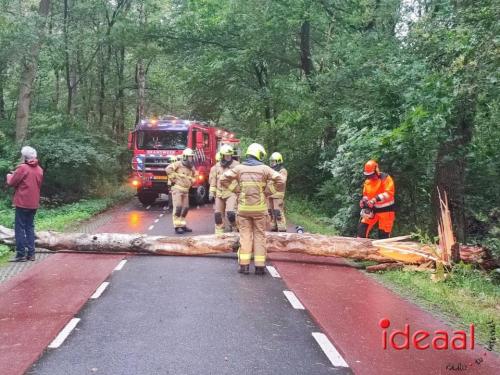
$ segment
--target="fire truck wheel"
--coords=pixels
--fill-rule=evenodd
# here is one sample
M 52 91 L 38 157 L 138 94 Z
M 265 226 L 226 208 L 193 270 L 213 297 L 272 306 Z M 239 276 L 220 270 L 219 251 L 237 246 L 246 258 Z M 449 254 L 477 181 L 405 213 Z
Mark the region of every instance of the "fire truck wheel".
M 151 193 L 139 192 L 138 194 L 138 198 L 141 203 L 145 206 L 147 206 L 151 205 L 156 201 L 157 195 L 158 194 Z
M 190 196 L 190 204 L 194 206 L 198 206 L 207 203 L 208 199 L 208 190 L 206 185 L 202 185 L 192 189 Z

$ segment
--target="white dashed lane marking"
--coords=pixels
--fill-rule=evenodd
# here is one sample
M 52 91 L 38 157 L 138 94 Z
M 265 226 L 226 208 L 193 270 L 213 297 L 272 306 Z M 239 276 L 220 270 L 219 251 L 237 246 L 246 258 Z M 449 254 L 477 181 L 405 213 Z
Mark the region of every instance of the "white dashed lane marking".
M 104 291 L 110 283 L 108 282 L 103 282 L 97 289 L 94 293 L 90 298 L 92 299 L 96 299 L 99 298 Z
M 159 219 L 157 219 L 153 222 L 156 223 L 160 222 L 159 221 Z
M 154 227 L 154 225 L 152 225 L 148 227 L 148 230 L 151 231 Z
M 125 258 L 124 260 L 120 261 L 118 265 L 115 267 L 114 271 L 118 271 L 121 270 L 127 261 Z
M 275 278 L 280 278 L 280 274 L 278 272 L 275 267 L 271 266 L 266 266 L 267 269 L 270 275 Z
M 318 332 L 313 332 L 312 335 L 328 358 L 334 367 L 349 367 L 343 358 L 334 346 L 327 337 L 327 336 L 322 333 Z
M 146 210 L 149 210 L 151 207 L 151 205 L 148 205 L 146 208 Z
M 304 306 L 302 304 L 295 295 L 292 291 L 289 291 L 285 290 L 283 292 L 290 303 L 294 309 L 298 309 L 305 310 Z
M 76 326 L 80 320 L 80 318 L 73 318 L 63 329 L 52 342 L 48 347 L 54 349 L 54 348 L 58 348 L 65 340 Z

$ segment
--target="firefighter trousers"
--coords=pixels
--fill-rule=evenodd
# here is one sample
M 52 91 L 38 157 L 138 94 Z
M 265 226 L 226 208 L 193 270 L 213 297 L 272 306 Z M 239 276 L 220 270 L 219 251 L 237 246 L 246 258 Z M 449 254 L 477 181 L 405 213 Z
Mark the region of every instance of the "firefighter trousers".
M 388 212 L 383 212 L 375 213 L 373 218 L 363 218 L 360 223 L 358 231 L 358 237 L 368 237 L 370 232 L 374 226 L 378 223 L 379 233 L 379 238 L 385 238 L 389 237 L 392 230 L 395 219 L 395 211 L 390 211 Z
M 174 228 L 186 227 L 186 217 L 188 212 L 189 206 L 189 192 L 181 192 L 177 190 L 173 189 L 172 192 L 173 204 L 173 208 L 172 212 Z
M 231 230 L 236 227 L 236 216 L 237 198 L 236 194 L 231 194 L 228 198 L 223 198 L 217 197 L 215 201 L 215 211 L 214 215 L 215 219 L 215 234 L 220 234 L 224 233 L 224 215 L 226 215 L 228 222 L 231 227 Z
M 265 266 L 266 258 L 266 244 L 265 231 L 267 218 L 264 212 L 262 215 L 248 216 L 241 216 L 239 213 L 237 219 L 240 236 L 240 248 L 238 254 L 239 265 L 246 265 L 250 264 L 251 258 L 253 252 L 255 266 L 260 267 Z
M 271 225 L 271 230 L 273 231 L 286 232 L 287 230 L 286 221 L 284 213 L 284 200 L 279 198 L 268 198 L 268 212 L 270 217 Z

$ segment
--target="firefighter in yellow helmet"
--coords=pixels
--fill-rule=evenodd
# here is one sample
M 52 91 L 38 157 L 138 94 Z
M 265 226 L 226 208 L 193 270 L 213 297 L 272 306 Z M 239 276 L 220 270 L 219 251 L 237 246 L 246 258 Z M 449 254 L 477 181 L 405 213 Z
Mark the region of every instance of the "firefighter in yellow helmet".
M 222 187 L 220 183 L 220 178 L 225 171 L 238 165 L 239 165 L 239 161 L 233 160 L 234 150 L 232 146 L 226 144 L 221 147 L 219 152 L 221 156 L 221 160 L 216 164 L 210 187 L 209 199 L 213 201 L 215 197 L 215 210 L 214 214 L 215 224 L 215 234 L 224 234 L 224 216 L 225 214 L 231 230 L 232 231 L 237 228 L 236 221 L 236 216 L 237 196 L 234 192 Z M 212 188 L 215 184 L 215 194 Z
M 279 193 L 271 194 L 268 199 L 268 211 L 271 221 L 271 231 L 286 232 L 287 229 L 285 216 L 284 213 L 284 193 L 287 188 L 283 188 L 283 193 Z M 283 166 L 283 158 L 281 154 L 277 152 L 274 152 L 269 159 L 270 163 L 270 167 L 281 174 L 286 184 L 287 176 L 287 170 Z
M 222 187 L 238 193 L 238 215 L 237 219 L 240 236 L 240 246 L 238 257 L 240 267 L 238 272 L 248 274 L 252 253 L 254 254 L 255 274 L 265 274 L 266 248 L 265 232 L 267 217 L 267 209 L 265 191 L 267 185 L 271 193 L 282 193 L 284 188 L 284 180 L 282 175 L 263 163 L 266 153 L 262 145 L 253 142 L 246 151 L 246 159 L 243 163 L 225 171 L 221 177 L 220 182 Z
M 220 152 L 217 152 L 215 158 L 216 163 L 211 167 L 209 174 L 209 186 L 210 184 L 209 193 L 209 202 L 214 202 L 215 200 L 216 193 L 217 187 L 216 174 L 216 170 L 218 166 L 220 166 L 221 155 Z
M 192 230 L 187 227 L 186 218 L 189 207 L 189 191 L 192 185 L 196 180 L 196 171 L 194 167 L 194 153 L 192 149 L 186 148 L 182 154 L 182 161 L 177 161 L 167 166 L 166 171 L 168 178 L 172 182 L 173 207 L 173 222 L 176 234 L 182 234 L 185 232 L 192 232 Z
M 168 202 L 168 208 L 169 210 L 173 210 L 173 203 L 172 188 L 171 190 L 172 183 L 170 179 L 169 180 L 168 178 L 167 183 L 169 189 L 168 196 L 169 201 Z M 167 158 L 167 166 L 174 163 L 177 159 L 175 155 L 169 155 Z

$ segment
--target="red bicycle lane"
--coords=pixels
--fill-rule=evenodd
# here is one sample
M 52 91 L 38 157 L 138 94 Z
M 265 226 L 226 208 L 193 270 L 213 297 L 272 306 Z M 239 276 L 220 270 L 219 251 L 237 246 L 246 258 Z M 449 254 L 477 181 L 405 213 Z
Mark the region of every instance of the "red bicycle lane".
M 413 347 L 411 340 L 413 334 L 418 330 L 426 330 L 430 335 L 421 345 L 430 344 L 437 330 L 445 330 L 452 340 L 454 329 L 432 315 L 386 288 L 369 276 L 347 264 L 340 258 L 315 257 L 293 254 L 271 254 L 270 258 L 288 287 L 293 291 L 356 374 L 378 375 L 385 374 L 452 374 L 457 372 L 469 374 L 499 374 L 500 359 L 496 354 L 485 349 L 476 342 L 474 350 L 470 349 L 470 333 L 467 329 L 467 350 L 438 350 L 431 347 L 421 351 Z M 380 325 L 381 319 L 388 319 L 391 325 L 386 330 L 388 339 L 394 330 L 404 330 L 406 324 L 410 325 L 410 349 L 396 350 L 388 342 L 387 349 L 383 348 L 384 329 Z M 402 334 L 395 341 L 399 346 L 402 342 Z
M 0 375 L 15 375 L 22 374 L 41 356 L 45 349 L 61 330 L 78 312 L 97 288 L 108 276 L 124 256 L 118 255 L 59 253 L 49 257 L 20 274 L 0 285 Z

